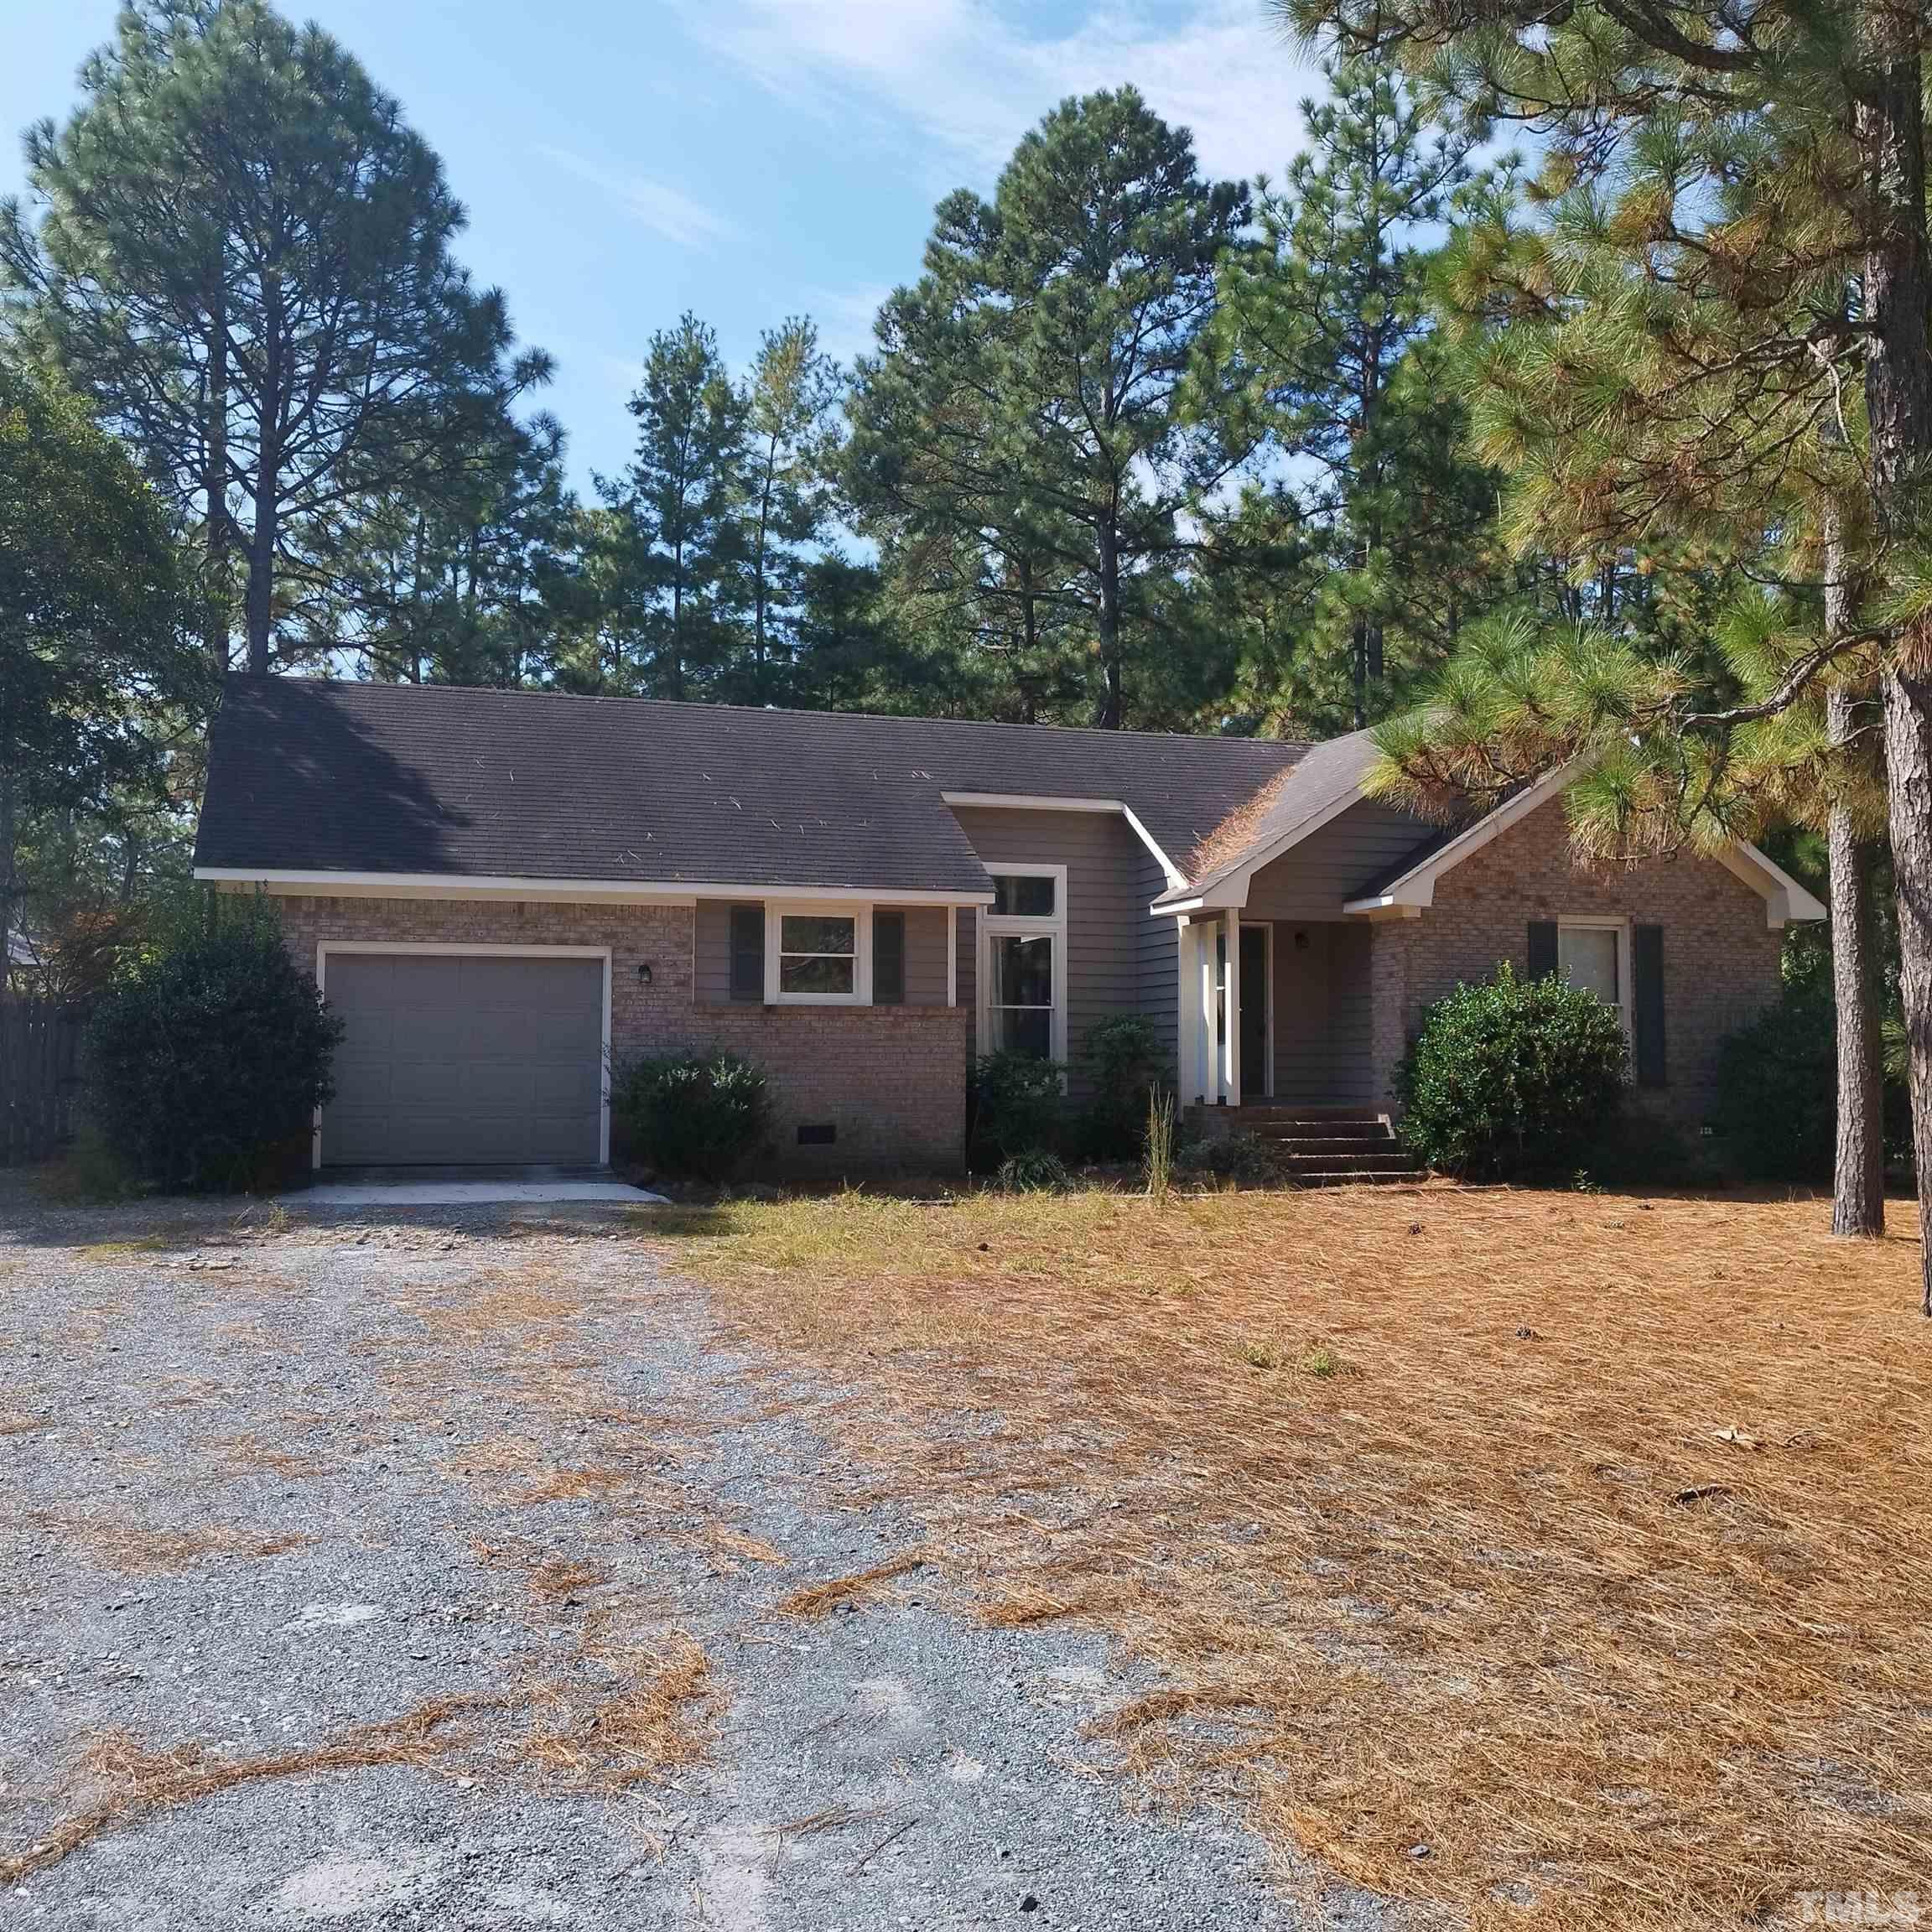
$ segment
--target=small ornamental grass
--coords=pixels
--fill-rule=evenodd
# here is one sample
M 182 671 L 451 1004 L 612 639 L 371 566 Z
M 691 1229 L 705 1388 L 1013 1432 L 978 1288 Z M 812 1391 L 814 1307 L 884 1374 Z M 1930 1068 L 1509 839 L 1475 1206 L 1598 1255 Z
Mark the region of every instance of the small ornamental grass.
M 1623 1104 L 1627 1084 L 1628 1047 L 1618 1014 L 1590 993 L 1557 978 L 1521 980 L 1506 963 L 1490 983 L 1460 986 L 1427 1010 L 1417 1039 L 1397 1073 L 1397 1091 L 1405 1108 L 1401 1132 L 1408 1147 L 1436 1170 L 1484 1178 L 1571 1171 L 1614 1122 Z
M 633 1155 L 665 1174 L 715 1182 L 730 1180 L 766 1143 L 771 1114 L 768 1081 L 762 1068 L 728 1050 L 715 1049 L 640 1058 L 616 1070 L 612 1084 L 612 1112 Z
M 140 1182 L 196 1190 L 247 1188 L 281 1183 L 305 1165 L 314 1114 L 331 1097 L 330 1059 L 343 1030 L 310 978 L 293 963 L 272 917 L 244 915 L 184 943 L 112 989 L 96 1010 L 84 1046 L 86 1108 L 112 1160 Z

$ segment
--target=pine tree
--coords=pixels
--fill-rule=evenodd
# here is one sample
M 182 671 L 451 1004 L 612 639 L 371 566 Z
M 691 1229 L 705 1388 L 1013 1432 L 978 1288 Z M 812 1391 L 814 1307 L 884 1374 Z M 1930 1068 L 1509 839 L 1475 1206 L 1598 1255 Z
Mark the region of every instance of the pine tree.
M 156 796 L 164 777 L 167 742 L 182 719 L 203 714 L 214 693 L 192 631 L 192 610 L 164 507 L 117 444 L 91 422 L 80 399 L 0 360 L 0 955 L 7 955 L 24 891 L 18 854 L 30 820 L 51 815 L 106 814 L 125 798 Z M 6 989 L 8 958 L 0 956 L 0 993 Z
M 1766 509 L 1786 496 L 1815 508 L 1826 496 L 1857 510 L 1846 574 L 1862 588 L 1859 621 L 1795 648 L 1764 693 L 1711 708 L 1695 690 L 1649 708 L 1642 724 L 1684 747 L 1672 756 L 1693 800 L 1719 796 L 1732 735 L 1794 707 L 1834 675 L 1872 679 L 1880 698 L 1924 1255 L 1922 1305 L 1932 1315 L 1932 583 L 1925 565 L 1925 489 L 1932 467 L 1932 248 L 1928 241 L 1923 96 L 1932 21 L 1888 0 L 1758 14 L 1725 8 L 1597 0 L 1565 10 L 1440 0 L 1288 0 L 1281 10 L 1300 30 L 1330 27 L 1353 51 L 1406 55 L 1485 125 L 1510 116 L 1540 129 L 1551 219 L 1515 260 L 1509 241 L 1497 244 L 1504 304 L 1540 326 L 1502 331 L 1496 409 L 1516 423 L 1536 465 L 1518 496 L 1522 532 L 1541 510 L 1602 554 L 1643 527 L 1662 525 L 1747 556 L 1779 527 Z M 1539 260 L 1573 234 L 1585 245 L 1585 278 L 1537 273 Z
M 465 219 L 434 155 L 351 56 L 316 28 L 295 29 L 260 0 L 143 0 L 122 10 L 116 42 L 86 63 L 83 105 L 63 129 L 44 122 L 28 135 L 28 177 L 44 211 L 37 226 L 20 202 L 0 207 L 0 267 L 25 304 L 20 329 L 141 452 L 152 474 L 200 530 L 210 655 L 226 664 L 238 572 L 248 668 L 266 673 L 286 654 L 276 635 L 322 579 L 309 545 L 351 493 L 407 481 L 439 459 L 434 437 L 458 417 L 454 398 L 493 385 L 511 334 L 500 296 L 473 288 L 449 252 Z
M 1291 481 L 1251 491 L 1239 517 L 1220 533 L 1233 561 L 1248 540 L 1265 543 L 1262 581 L 1250 592 L 1288 604 L 1262 664 L 1266 708 L 1318 728 L 1363 724 L 1402 697 L 1452 644 L 1457 628 L 1512 587 L 1491 540 L 1495 480 L 1462 454 L 1462 413 L 1455 378 L 1435 334 L 1427 273 L 1441 227 L 1478 200 L 1507 199 L 1508 176 L 1472 174 L 1472 138 L 1432 115 L 1389 66 L 1345 60 L 1326 64 L 1329 98 L 1302 103 L 1307 139 L 1277 192 L 1264 181 L 1258 208 L 1264 245 L 1228 257 L 1219 311 L 1204 356 L 1209 396 L 1231 386 L 1242 421 L 1265 439 Z M 1308 580 L 1285 584 L 1266 566 L 1287 547 Z
M 746 475 L 748 404 L 719 356 L 714 330 L 688 312 L 675 328 L 652 336 L 642 381 L 628 403 L 639 428 L 636 454 L 622 481 L 604 486 L 606 503 L 618 516 L 622 543 L 616 589 L 628 662 L 621 687 L 678 700 L 706 695 L 733 667 L 739 647 L 736 625 L 747 601 L 745 527 L 740 514 Z
M 1245 190 L 1201 179 L 1188 135 L 1166 125 L 1131 88 L 1065 101 L 1022 140 L 989 203 L 962 190 L 941 205 L 921 283 L 895 295 L 880 321 L 880 353 L 861 362 L 854 409 L 854 486 L 861 505 L 889 526 L 901 558 L 935 567 L 949 598 L 970 587 L 990 620 L 966 622 L 1030 662 L 1051 615 L 1080 631 L 1094 672 L 1091 719 L 1116 728 L 1140 704 L 1143 674 L 1153 676 L 1168 706 L 1176 642 L 1166 586 L 1197 549 L 1186 514 L 1233 469 L 1240 455 L 1219 444 L 1212 409 L 1192 421 L 1182 408 L 1182 385 L 1215 305 L 1217 267 L 1248 217 Z
M 808 318 L 792 318 L 763 335 L 746 393 L 747 467 L 742 486 L 751 629 L 747 698 L 762 703 L 783 685 L 783 671 L 797 646 L 807 571 L 824 545 L 834 506 L 839 438 L 836 414 L 845 386 L 839 366 L 819 351 L 817 327 Z

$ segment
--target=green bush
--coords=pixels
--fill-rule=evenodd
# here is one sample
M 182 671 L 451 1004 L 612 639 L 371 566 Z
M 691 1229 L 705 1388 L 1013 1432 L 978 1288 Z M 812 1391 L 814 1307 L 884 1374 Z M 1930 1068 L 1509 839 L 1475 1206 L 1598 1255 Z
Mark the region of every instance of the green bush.
M 1815 979 L 1786 987 L 1780 999 L 1748 1025 L 1728 1036 L 1719 1046 L 1713 1124 L 1724 1140 L 1727 1154 L 1742 1171 L 1755 1178 L 1794 1181 L 1826 1180 L 1834 1170 L 1836 1124 L 1836 1021 L 1830 980 Z
M 1062 1138 L 1065 1107 L 1061 1067 L 1057 1064 L 1009 1051 L 983 1057 L 974 1065 L 971 1140 L 974 1166 L 982 1171 L 995 1168 L 1011 1157 L 1039 1150 L 1057 1151 Z
M 1057 1156 L 1042 1148 L 1013 1156 L 1000 1162 L 996 1178 L 999 1188 L 1009 1192 L 1039 1192 L 1066 1191 L 1072 1183 L 1067 1169 Z
M 730 1178 L 765 1144 L 771 1109 L 768 1080 L 761 1067 L 725 1049 L 642 1057 L 618 1068 L 612 1080 L 612 1112 L 623 1142 L 632 1154 L 657 1171 L 674 1176 L 719 1182 Z
M 1156 1026 L 1145 1015 L 1130 1012 L 1109 1015 L 1089 1026 L 1083 1040 L 1080 1058 L 1089 1094 L 1080 1117 L 1081 1140 L 1084 1151 L 1098 1160 L 1133 1159 L 1140 1153 L 1147 1122 L 1150 1096 L 1164 1057 Z
M 84 1104 L 113 1160 L 140 1182 L 198 1190 L 252 1188 L 286 1182 L 307 1166 L 314 1111 L 330 1097 L 330 1064 L 342 1030 L 310 978 L 293 963 L 271 915 L 242 916 L 186 940 L 112 989 L 96 1010 L 83 1041 Z
M 1434 1169 L 1487 1177 L 1574 1170 L 1582 1152 L 1602 1138 L 1622 1104 L 1626 1090 L 1627 1045 L 1619 1015 L 1590 993 L 1556 977 L 1523 981 L 1505 964 L 1488 984 L 1460 986 L 1427 1010 L 1418 1037 L 1398 1072 L 1397 1090 L 1405 1107 L 1401 1134 L 1407 1146 Z

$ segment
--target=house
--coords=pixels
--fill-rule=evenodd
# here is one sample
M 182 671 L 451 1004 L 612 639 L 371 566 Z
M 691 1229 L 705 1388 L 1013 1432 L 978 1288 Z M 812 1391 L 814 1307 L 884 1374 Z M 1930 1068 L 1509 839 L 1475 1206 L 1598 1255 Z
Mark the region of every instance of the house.
M 613 1058 L 714 1041 L 756 1058 L 771 1074 L 785 1164 L 818 1171 L 958 1166 L 970 1057 L 1000 1046 L 1072 1061 L 1096 1020 L 1135 1010 L 1154 1021 L 1187 1103 L 1386 1108 L 1394 1069 L 1427 1003 L 1509 959 L 1526 973 L 1561 969 L 1620 1010 L 1644 1098 L 1690 1124 L 1708 1110 L 1717 1043 L 1776 995 L 1781 927 L 1823 915 L 1815 899 L 1753 847 L 1596 874 L 1572 863 L 1555 780 L 1452 834 L 1364 794 L 1374 750 L 1362 734 L 1317 745 L 673 704 L 464 688 L 236 678 L 216 721 L 195 866 L 200 880 L 276 896 L 290 947 L 345 1021 L 335 1098 L 318 1123 L 318 1164 L 600 1162 L 610 1150 L 606 1067 Z

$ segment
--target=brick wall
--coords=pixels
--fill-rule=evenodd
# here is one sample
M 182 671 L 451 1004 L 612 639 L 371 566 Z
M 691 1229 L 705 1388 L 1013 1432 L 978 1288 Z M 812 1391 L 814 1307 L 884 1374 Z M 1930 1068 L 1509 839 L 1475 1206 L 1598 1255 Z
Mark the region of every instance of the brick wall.
M 912 1007 L 765 1007 L 744 1005 L 697 1008 L 688 1021 L 699 1037 L 729 1046 L 768 1069 L 775 1096 L 774 1164 L 782 1171 L 832 1175 L 880 1170 L 949 1173 L 963 1167 L 969 1015 L 963 1010 Z M 830 1145 L 799 1145 L 799 1126 L 828 1124 L 835 1130 Z
M 698 1007 L 693 1002 L 693 909 L 685 907 L 525 901 L 291 896 L 282 901 L 283 929 L 297 963 L 313 973 L 320 941 L 609 947 L 612 954 L 611 1048 L 615 1057 L 718 1042 L 758 1061 L 771 1073 L 776 1114 L 773 1166 L 781 1171 L 839 1173 L 886 1168 L 952 1171 L 962 1166 L 969 1015 L 964 1010 L 929 1008 Z M 831 1145 L 797 1145 L 799 1124 L 832 1124 L 836 1135 Z M 650 984 L 640 981 L 639 964 L 652 967 Z
M 1529 923 L 1568 916 L 1620 917 L 1664 927 L 1667 1086 L 1639 1094 L 1686 1124 L 1696 1124 L 1710 1112 L 1718 1042 L 1778 996 L 1782 934 L 1767 926 L 1764 899 L 1714 860 L 1690 855 L 1630 869 L 1584 870 L 1573 861 L 1561 803 L 1554 800 L 1505 832 L 1436 882 L 1433 906 L 1415 920 L 1382 922 L 1374 927 L 1372 1049 L 1379 1094 L 1388 1096 L 1391 1075 L 1426 1007 L 1457 985 L 1488 978 L 1504 958 L 1526 973 Z

